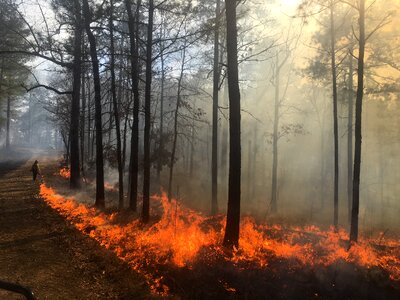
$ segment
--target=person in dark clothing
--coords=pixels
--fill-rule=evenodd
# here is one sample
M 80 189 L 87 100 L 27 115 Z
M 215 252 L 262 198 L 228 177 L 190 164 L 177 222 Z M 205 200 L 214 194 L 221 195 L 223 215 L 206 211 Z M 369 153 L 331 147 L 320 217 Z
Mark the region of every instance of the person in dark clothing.
M 37 160 L 35 160 L 34 164 L 32 166 L 31 171 L 33 175 L 33 181 L 35 181 L 38 174 L 41 175 L 40 172 L 40 170 L 39 165 Z

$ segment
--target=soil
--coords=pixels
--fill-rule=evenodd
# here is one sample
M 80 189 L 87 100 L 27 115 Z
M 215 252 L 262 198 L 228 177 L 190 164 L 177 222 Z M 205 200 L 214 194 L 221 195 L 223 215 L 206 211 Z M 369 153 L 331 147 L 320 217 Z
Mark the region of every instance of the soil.
M 158 298 L 149 292 L 149 288 L 142 277 L 133 271 L 110 251 L 101 247 L 98 243 L 77 230 L 48 206 L 38 195 L 39 181 L 33 182 L 30 167 L 33 162 L 31 157 L 14 160 L 8 154 L 6 162 L 2 162 L 0 152 L 0 279 L 30 287 L 38 299 L 153 299 Z M 400 299 L 400 286 L 398 282 L 391 281 L 386 273 L 379 268 L 365 269 L 343 262 L 339 262 L 327 268 L 298 267 L 296 261 L 271 257 L 267 268 L 262 268 L 248 264 L 239 265 L 218 256 L 211 258 L 207 256 L 207 249 L 203 249 L 196 263 L 189 268 L 179 268 L 171 264 L 147 266 L 163 276 L 163 283 L 167 285 L 173 295 L 168 298 L 189 299 L 300 299 Z M 63 189 L 68 193 L 68 181 L 58 176 L 54 176 L 59 167 L 54 156 L 47 156 L 39 159 L 46 183 L 58 190 Z M 0 291 L 0 299 L 22 299 L 10 294 Z M 116 201 L 111 194 L 106 197 L 110 202 L 105 204 L 109 207 Z M 93 191 L 87 189 L 90 199 Z
M 77 231 L 39 198 L 39 179 L 34 183 L 30 169 L 33 159 L 24 158 L 0 162 L 0 280 L 16 283 L 30 288 L 37 299 L 153 299 L 143 278 L 133 272 L 112 253 L 101 247 L 93 240 Z M 22 296 L 0 290 L 0 299 L 24 299 Z

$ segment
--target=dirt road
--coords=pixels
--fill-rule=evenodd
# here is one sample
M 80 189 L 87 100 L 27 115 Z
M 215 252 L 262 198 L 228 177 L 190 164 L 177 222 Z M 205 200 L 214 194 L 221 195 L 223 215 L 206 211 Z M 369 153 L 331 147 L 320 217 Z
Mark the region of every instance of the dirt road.
M 27 160 L 0 162 L 0 280 L 13 282 L 30 287 L 38 299 L 152 299 L 143 280 L 109 252 L 99 246 L 91 239 L 82 235 L 45 204 L 38 196 L 39 182 L 33 182 L 30 170 L 31 161 Z M 0 299 L 21 299 L 12 294 L 0 290 Z

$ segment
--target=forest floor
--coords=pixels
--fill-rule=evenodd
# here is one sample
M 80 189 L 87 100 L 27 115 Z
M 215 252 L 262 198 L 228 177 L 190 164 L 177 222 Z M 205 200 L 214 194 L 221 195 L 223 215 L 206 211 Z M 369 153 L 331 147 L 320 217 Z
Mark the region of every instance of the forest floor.
M 31 287 L 38 299 L 145 299 L 160 298 L 151 294 L 145 280 L 114 255 L 112 251 L 101 247 L 97 242 L 81 232 L 48 206 L 38 195 L 39 182 L 33 182 L 29 170 L 33 159 L 27 156 L 23 159 L 2 161 L 0 155 L 0 280 L 15 282 Z M 168 286 L 173 299 L 325 299 L 400 299 L 400 286 L 398 282 L 391 281 L 386 273 L 377 268 L 365 269 L 343 262 L 324 268 L 314 268 L 307 265 L 298 269 L 296 261 L 272 256 L 266 268 L 250 264 L 236 264 L 217 256 L 213 258 L 212 269 L 208 263 L 210 258 L 205 258 L 200 252 L 198 260 L 189 268 L 171 265 L 148 266 L 163 277 L 163 283 Z M 58 176 L 54 176 L 60 168 L 54 156 L 47 156 L 39 159 L 46 183 L 58 190 L 67 190 L 68 181 Z M 14 299 L 10 295 L 0 291 L 0 299 Z M 106 195 L 109 200 L 112 195 Z
M 56 212 L 49 207 L 38 195 L 39 189 L 39 180 L 33 181 L 30 168 L 34 158 L 29 159 L 29 155 L 13 159 L 14 152 L 7 156 L 7 160 L 0 161 L 0 280 L 16 283 L 29 287 L 38 299 L 153 299 L 144 280 L 133 272 L 112 253 L 101 247 L 93 240 L 79 232 Z M 0 290 L 0 299 L 24 299 L 17 295 Z M 53 157 L 43 158 L 39 158 L 44 173 L 46 173 L 46 165 L 55 161 Z

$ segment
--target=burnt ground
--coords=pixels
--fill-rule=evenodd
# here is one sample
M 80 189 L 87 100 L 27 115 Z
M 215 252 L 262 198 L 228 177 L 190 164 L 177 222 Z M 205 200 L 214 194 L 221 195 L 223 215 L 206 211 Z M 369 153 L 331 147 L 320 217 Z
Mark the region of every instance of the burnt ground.
M 31 287 L 38 299 L 150 299 L 156 297 L 151 295 L 145 281 L 131 270 L 110 251 L 103 248 L 95 241 L 78 231 L 43 202 L 38 196 L 39 182 L 32 182 L 29 170 L 33 159 L 27 158 L 0 163 L 0 280 L 15 282 Z M 297 299 L 301 300 L 314 299 L 400 299 L 400 286 L 398 282 L 391 281 L 386 273 L 379 268 L 365 269 L 341 261 L 327 268 L 300 267 L 296 261 L 271 257 L 268 266 L 264 268 L 249 264 L 235 264 L 218 255 L 211 258 L 207 255 L 208 251 L 204 249 L 197 261 L 189 268 L 181 268 L 171 265 L 153 265 L 148 267 L 163 278 L 163 282 L 178 299 Z M 50 185 L 61 189 L 67 187 L 67 181 L 58 176 L 53 176 L 59 167 L 53 157 L 40 159 L 42 171 Z M 19 299 L 5 294 L 0 291 L 0 299 Z
M 38 299 L 153 299 L 143 279 L 133 272 L 109 251 L 102 248 L 94 241 L 78 232 L 38 197 L 39 181 L 33 182 L 30 171 L 32 160 L 25 158 L 0 162 L 0 280 L 17 283 L 30 287 Z M 24 299 L 17 295 L 0 291 L 0 299 Z

